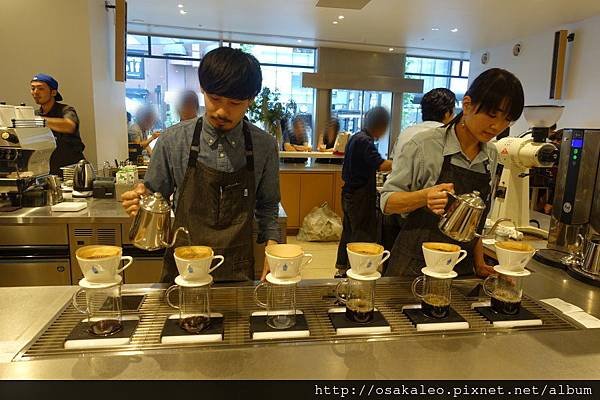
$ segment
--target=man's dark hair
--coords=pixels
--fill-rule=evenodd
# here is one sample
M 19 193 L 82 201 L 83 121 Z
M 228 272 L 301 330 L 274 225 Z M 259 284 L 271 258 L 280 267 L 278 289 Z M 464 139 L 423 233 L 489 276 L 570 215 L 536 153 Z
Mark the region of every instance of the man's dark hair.
M 443 122 L 444 118 L 447 113 L 453 114 L 456 101 L 456 96 L 451 90 L 444 88 L 435 88 L 424 95 L 421 101 L 422 117 L 422 121 L 432 121 Z
M 379 129 L 386 129 L 390 122 L 391 117 L 389 112 L 383 107 L 378 106 L 371 109 L 367 112 L 365 116 L 364 127 L 368 131 Z
M 253 99 L 260 91 L 262 84 L 262 75 L 260 65 L 258 61 L 253 55 L 246 53 L 241 50 L 228 47 L 220 47 L 207 53 L 203 58 L 198 69 L 199 83 L 204 92 L 233 99 L 244 100 Z

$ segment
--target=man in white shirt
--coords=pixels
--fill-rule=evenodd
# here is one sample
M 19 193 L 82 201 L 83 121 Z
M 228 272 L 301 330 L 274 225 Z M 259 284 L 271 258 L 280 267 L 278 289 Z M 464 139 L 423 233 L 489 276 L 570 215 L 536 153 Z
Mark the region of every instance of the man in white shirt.
M 399 153 L 407 142 L 417 134 L 424 131 L 442 126 L 451 121 L 454 115 L 454 109 L 456 101 L 456 97 L 454 93 L 448 89 L 444 88 L 436 88 L 426 93 L 421 100 L 422 118 L 423 122 L 409 127 L 402 131 L 399 135 L 395 143 L 392 153 L 392 158 Z
M 422 116 L 423 122 L 409 127 L 402 131 L 399 135 L 395 143 L 391 156 L 396 171 L 398 170 L 397 161 L 405 144 L 416 135 L 429 130 L 440 127 L 450 122 L 454 116 L 454 110 L 456 99 L 455 94 L 451 91 L 445 88 L 436 88 L 426 93 L 423 97 L 421 101 Z M 393 215 L 384 215 L 382 225 L 381 238 L 384 248 L 391 251 L 397 236 L 401 229 L 403 222 L 403 217 L 398 214 Z

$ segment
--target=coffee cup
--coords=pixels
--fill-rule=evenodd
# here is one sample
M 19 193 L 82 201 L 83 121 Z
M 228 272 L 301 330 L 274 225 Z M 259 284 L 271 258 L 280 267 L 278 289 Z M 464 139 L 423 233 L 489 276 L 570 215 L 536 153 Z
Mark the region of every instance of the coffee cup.
M 350 266 L 353 272 L 360 275 L 369 275 L 378 271 L 378 267 L 389 258 L 390 252 L 384 249 L 384 247 L 376 243 L 357 242 L 353 243 L 349 243 L 346 247 Z
M 448 273 L 452 271 L 455 266 L 467 256 L 467 252 L 457 245 L 449 243 L 439 242 L 426 242 L 422 244 L 422 249 L 426 265 L 429 268 L 434 272 L 441 273 Z
M 495 243 L 496 253 L 499 265 L 506 270 L 516 272 L 524 271 L 527 264 L 531 259 L 535 253 L 535 249 L 529 243 L 517 241 L 500 241 Z
M 183 246 L 175 248 L 174 255 L 177 268 L 180 275 L 185 281 L 197 282 L 206 280 L 211 272 L 223 264 L 224 260 L 224 257 L 220 255 L 214 255 L 213 249 L 207 246 Z M 221 260 L 213 267 L 211 267 L 214 258 Z
M 275 278 L 280 279 L 285 279 L 294 278 L 300 275 L 301 268 L 311 263 L 312 261 L 312 254 L 305 254 L 301 246 L 293 244 L 276 244 L 274 245 L 270 245 L 265 248 L 265 254 L 270 270 L 271 275 Z
M 133 258 L 129 256 L 122 256 L 122 247 L 103 245 L 91 245 L 82 247 L 76 250 L 76 258 L 83 274 L 86 280 L 91 283 L 109 283 L 118 281 L 118 275 L 133 263 Z M 119 269 L 121 260 L 127 260 L 126 265 Z

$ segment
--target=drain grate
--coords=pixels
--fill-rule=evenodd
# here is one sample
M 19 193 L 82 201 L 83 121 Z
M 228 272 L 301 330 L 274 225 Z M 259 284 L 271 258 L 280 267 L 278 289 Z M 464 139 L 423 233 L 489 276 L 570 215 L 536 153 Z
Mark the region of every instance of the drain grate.
M 160 344 L 160 336 L 163 325 L 168 316 L 175 313 L 163 300 L 164 290 L 151 289 L 137 290 L 134 294 L 147 294 L 137 314 L 140 318 L 140 323 L 133 336 L 130 345 L 81 350 L 68 350 L 63 348 L 64 340 L 73 328 L 83 317 L 69 303 L 37 338 L 15 357 L 15 361 L 85 355 L 127 354 L 185 348 L 213 348 L 259 346 L 278 344 L 292 344 L 370 340 L 392 340 L 410 336 L 435 335 L 461 335 L 539 330 L 573 330 L 578 328 L 527 296 L 523 297 L 523 305 L 544 321 L 542 326 L 510 328 L 493 328 L 485 318 L 470 308 L 470 304 L 478 299 L 465 296 L 479 281 L 475 280 L 456 281 L 453 285 L 452 300 L 453 308 L 469 322 L 470 329 L 441 332 L 418 332 L 401 310 L 403 305 L 416 303 L 410 291 L 410 282 L 396 280 L 378 281 L 376 305 L 391 325 L 391 332 L 383 334 L 370 334 L 342 337 L 337 337 L 326 312 L 333 305 L 335 285 L 326 284 L 299 286 L 297 290 L 297 305 L 304 312 L 311 334 L 308 338 L 261 341 L 252 341 L 249 331 L 249 315 L 258 309 L 253 300 L 253 287 L 213 287 L 212 292 L 212 311 L 224 314 L 224 341 L 215 343 L 173 344 Z

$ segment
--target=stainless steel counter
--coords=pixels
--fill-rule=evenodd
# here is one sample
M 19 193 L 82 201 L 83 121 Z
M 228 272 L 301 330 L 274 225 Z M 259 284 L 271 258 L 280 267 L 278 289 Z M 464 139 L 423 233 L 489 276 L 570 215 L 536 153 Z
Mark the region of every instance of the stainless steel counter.
M 81 353 L 78 357 L 9 362 L 56 313 L 69 299 L 75 288 L 67 287 L 48 288 L 0 288 L 0 347 L 2 354 L 0 361 L 0 378 L 9 379 L 277 379 L 464 379 L 472 378 L 491 379 L 600 379 L 600 330 L 584 329 L 565 331 L 524 331 L 500 330 L 496 333 L 453 335 L 438 334 L 415 336 L 384 341 L 346 341 L 337 343 L 264 345 L 239 348 L 207 349 L 181 349 L 117 355 L 97 355 Z M 562 271 L 548 268 L 532 261 L 529 267 L 533 273 L 527 281 L 526 292 L 534 298 L 558 297 L 577 305 L 595 316 L 600 316 L 600 289 L 575 281 Z
M 126 224 L 131 222 L 130 218 L 126 213 L 119 202 L 114 199 L 97 199 L 91 198 L 86 200 L 89 206 L 85 209 L 77 212 L 52 212 L 49 205 L 45 207 L 23 208 L 17 211 L 0 213 L 0 225 L 7 224 L 61 224 L 84 223 L 119 223 Z M 280 204 L 279 211 L 279 218 L 288 218 Z

